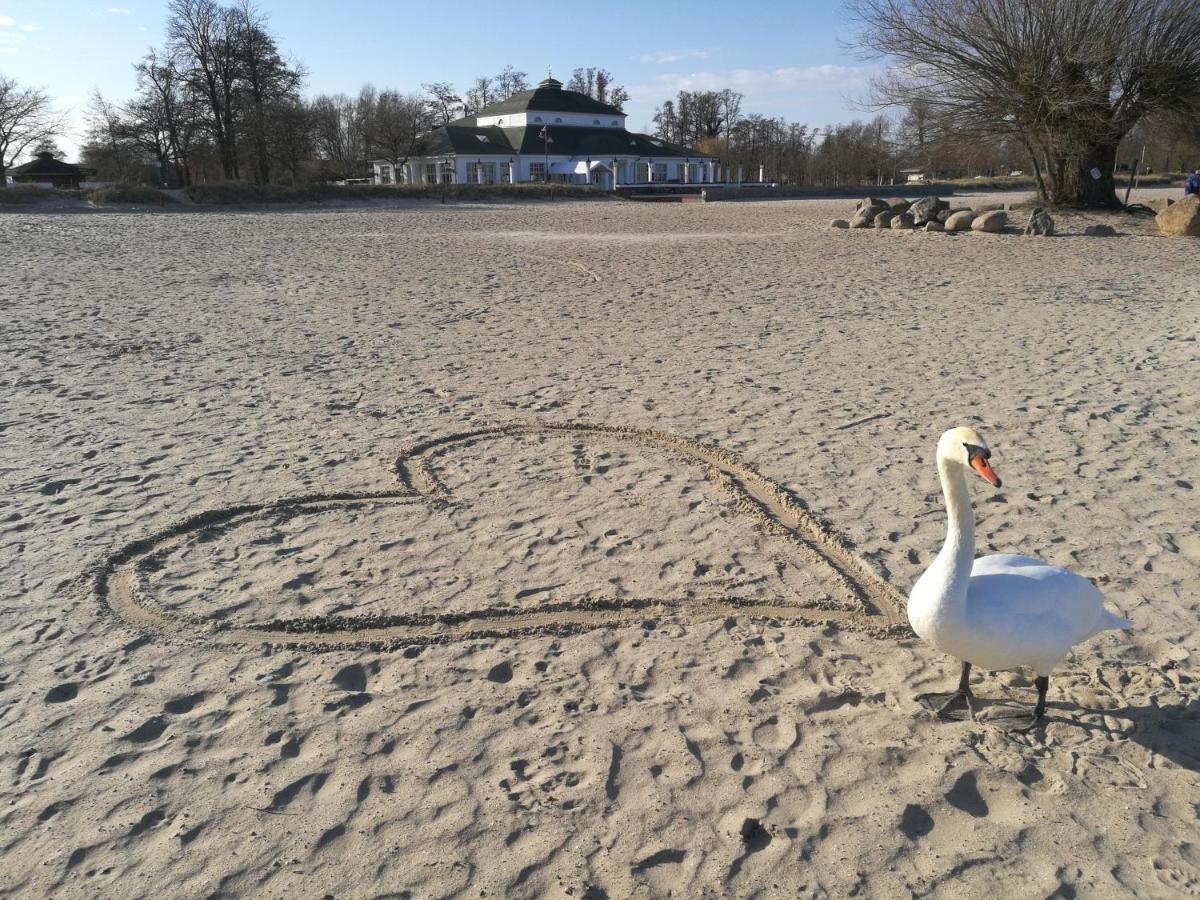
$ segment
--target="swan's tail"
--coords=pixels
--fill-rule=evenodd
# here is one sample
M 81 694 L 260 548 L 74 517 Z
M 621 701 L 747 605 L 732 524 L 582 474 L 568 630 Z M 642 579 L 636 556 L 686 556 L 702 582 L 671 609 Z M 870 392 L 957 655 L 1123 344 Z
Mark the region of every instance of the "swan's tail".
M 1128 620 L 1115 615 L 1106 609 L 1102 609 L 1101 630 L 1124 630 L 1132 627 L 1132 623 Z

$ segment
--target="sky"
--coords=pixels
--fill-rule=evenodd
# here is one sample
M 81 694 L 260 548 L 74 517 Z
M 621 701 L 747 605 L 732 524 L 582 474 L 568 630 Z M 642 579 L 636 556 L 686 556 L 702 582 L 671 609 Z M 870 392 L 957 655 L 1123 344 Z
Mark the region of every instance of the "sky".
M 867 116 L 854 105 L 865 93 L 873 63 L 858 58 L 840 43 L 853 37 L 853 28 L 836 0 L 831 2 L 763 0 L 751 6 L 695 0 L 684 7 L 672 2 L 615 0 L 599 3 L 498 4 L 461 1 L 452 4 L 387 0 L 360 0 L 342 5 L 312 0 L 256 0 L 282 50 L 307 70 L 306 94 L 356 92 L 364 83 L 416 93 L 423 82 L 448 81 L 463 91 L 476 76 L 494 74 L 509 65 L 528 73 L 532 85 L 550 72 L 565 83 L 574 67 L 606 67 L 632 96 L 625 109 L 630 130 L 649 131 L 656 107 L 679 91 L 731 88 L 745 94 L 741 112 L 780 116 L 817 127 Z M 45 88 L 68 119 L 68 131 L 58 142 L 73 160 L 93 89 L 118 102 L 130 98 L 135 88 L 133 65 L 150 47 L 164 44 L 166 1 L 0 0 L 0 73 L 24 85 Z

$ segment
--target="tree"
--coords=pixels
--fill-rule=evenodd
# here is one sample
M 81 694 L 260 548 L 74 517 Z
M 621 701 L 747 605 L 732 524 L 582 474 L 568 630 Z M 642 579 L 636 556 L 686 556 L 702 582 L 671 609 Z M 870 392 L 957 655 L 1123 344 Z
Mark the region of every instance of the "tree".
M 51 100 L 43 90 L 31 88 L 21 88 L 16 81 L 0 76 L 0 188 L 7 186 L 7 170 L 30 148 L 44 141 L 50 140 L 60 131 L 61 121 L 53 110 Z
M 492 78 L 484 75 L 476 78 L 471 88 L 466 91 L 462 101 L 464 115 L 474 115 L 480 110 L 494 102 L 498 99 Z
M 1012 137 L 1024 147 L 1039 179 L 1039 190 L 1045 200 L 1094 207 L 1118 207 L 1113 177 L 1119 142 L 1144 116 L 1168 110 L 1193 117 L 1200 115 L 1200 5 L 1194 0 L 847 0 L 859 26 L 858 44 L 866 55 L 889 55 L 898 64 L 874 84 L 874 100 L 880 107 L 924 105 L 951 130 L 980 139 Z
M 393 90 L 386 90 L 379 93 L 371 114 L 370 141 L 370 154 L 378 158 L 386 159 L 397 173 L 412 155 L 420 135 L 430 127 L 428 109 L 421 97 L 414 95 L 405 95 Z
M 207 124 L 219 153 L 224 177 L 237 180 L 239 173 L 237 150 L 237 93 L 240 58 L 239 20 L 234 10 L 221 7 L 212 0 L 171 0 L 168 4 L 168 36 L 172 52 L 184 63 L 187 77 L 204 103 Z
M 515 94 L 528 89 L 527 73 L 516 70 L 509 64 L 504 70 L 495 77 L 496 100 L 505 100 Z
M 302 72 L 284 61 L 274 40 L 266 29 L 266 18 L 247 0 L 242 0 L 230 13 L 235 26 L 238 69 L 237 96 L 242 106 L 242 120 L 252 154 L 254 179 L 259 185 L 270 182 L 270 165 L 269 134 L 275 106 L 295 100 L 303 77 Z
M 600 102 L 613 106 L 620 110 L 630 98 L 625 88 L 614 83 L 614 76 L 604 68 L 588 67 L 590 68 L 576 68 L 567 84 L 565 89 L 585 94 Z
M 194 85 L 186 79 L 178 60 L 169 53 L 162 54 L 152 49 L 135 68 L 140 102 L 156 107 L 166 132 L 171 160 L 179 183 L 186 185 L 191 183 L 190 161 L 201 130 L 200 100 Z
M 424 101 L 430 116 L 432 127 L 439 127 L 459 117 L 462 113 L 463 101 L 456 93 L 452 85 L 448 83 L 427 83 L 421 85 L 425 95 Z

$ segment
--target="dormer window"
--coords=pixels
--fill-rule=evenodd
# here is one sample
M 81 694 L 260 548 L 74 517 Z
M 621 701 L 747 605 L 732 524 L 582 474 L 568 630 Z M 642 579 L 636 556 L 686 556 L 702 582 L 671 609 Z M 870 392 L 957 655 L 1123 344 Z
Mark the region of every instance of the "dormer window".
M 615 120 L 612 120 L 611 124 L 614 128 L 619 126 L 619 121 L 614 119 Z
M 482 144 L 486 144 L 489 142 L 489 138 L 484 135 L 476 135 L 477 140 Z
M 601 123 L 599 119 L 597 119 L 593 121 L 593 125 L 597 126 L 601 125 Z
M 562 119 L 561 117 L 556 117 L 555 119 L 555 123 L 561 124 L 563 120 Z
M 535 123 L 541 123 L 543 122 L 543 118 L 541 116 L 537 116 L 533 119 Z

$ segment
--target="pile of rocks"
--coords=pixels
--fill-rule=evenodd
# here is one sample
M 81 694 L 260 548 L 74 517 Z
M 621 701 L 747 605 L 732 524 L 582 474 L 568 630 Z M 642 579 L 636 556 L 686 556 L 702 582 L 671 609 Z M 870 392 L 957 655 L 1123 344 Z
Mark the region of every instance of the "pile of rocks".
M 975 207 L 955 206 L 948 201 L 931 196 L 911 201 L 900 198 L 866 198 L 858 202 L 855 214 L 850 220 L 834 219 L 829 226 L 836 228 L 867 228 L 901 230 L 920 229 L 929 232 L 954 232 L 971 230 L 986 233 L 1002 232 L 1007 223 L 1007 215 L 1002 204 L 989 204 Z M 1038 222 L 1043 229 L 1048 221 L 1049 229 L 1029 233 L 1053 234 L 1053 222 L 1042 212 L 1045 222 Z

